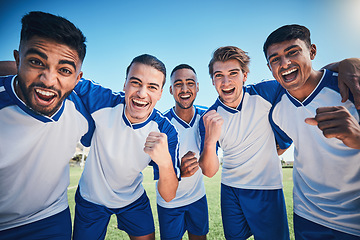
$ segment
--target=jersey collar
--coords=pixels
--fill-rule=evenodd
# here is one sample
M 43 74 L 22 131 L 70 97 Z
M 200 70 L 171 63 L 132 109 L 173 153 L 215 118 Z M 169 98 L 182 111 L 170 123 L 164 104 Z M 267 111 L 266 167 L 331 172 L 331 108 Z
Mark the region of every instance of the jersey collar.
M 36 119 L 45 123 L 50 122 L 54 122 L 58 121 L 60 117 L 64 110 L 65 105 L 63 101 L 62 104 L 56 113 L 55 113 L 50 117 L 41 114 L 36 112 L 26 105 L 16 94 L 14 87 L 14 82 L 17 75 L 16 75 L 11 78 L 10 78 L 6 80 L 4 85 L 5 89 L 16 104 L 19 107 L 25 112 Z
M 176 119 L 179 124 L 180 124 L 185 128 L 189 128 L 193 127 L 196 119 L 196 115 L 198 114 L 198 111 L 196 107 L 194 106 L 192 107 L 195 109 L 194 114 L 191 121 L 189 122 L 191 123 L 188 123 L 183 120 L 179 117 L 177 115 L 174 109 L 175 108 L 171 108 L 170 110 L 170 114 L 172 115 L 172 117 Z

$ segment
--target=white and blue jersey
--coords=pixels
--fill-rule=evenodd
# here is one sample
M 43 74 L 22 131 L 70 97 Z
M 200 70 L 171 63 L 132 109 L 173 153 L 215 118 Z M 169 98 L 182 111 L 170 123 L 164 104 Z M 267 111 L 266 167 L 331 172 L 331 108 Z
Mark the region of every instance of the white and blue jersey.
M 179 146 L 178 134 L 174 126 L 158 111 L 155 108 L 145 122 L 135 124 L 131 124 L 125 114 L 125 98 L 123 92 L 115 93 L 88 80 L 81 79 L 75 89 L 77 93 L 81 98 L 95 122 L 96 128 L 91 142 L 91 146 L 84 170 L 79 183 L 80 193 L 83 198 L 88 201 L 96 204 L 103 205 L 109 208 L 119 208 L 124 207 L 132 203 L 136 200 L 144 193 L 144 189 L 142 185 L 143 176 L 141 172 L 149 164 L 153 166 L 155 180 L 159 179 L 159 170 L 157 165 L 151 160 L 150 156 L 143 151 L 145 141 L 149 133 L 153 131 L 165 133 L 168 138 L 168 147 L 173 163 L 175 173 L 180 180 L 180 165 L 178 157 L 178 144 Z
M 275 138 L 274 133 L 269 122 L 268 115 L 272 106 L 272 102 L 276 99 L 277 91 L 279 84 L 275 81 L 264 81 L 260 83 L 243 87 L 243 97 L 239 105 L 236 109 L 229 107 L 222 103 L 219 98 L 208 110 L 209 111 L 213 109 L 217 111 L 224 120 L 222 127 L 220 139 L 217 144 L 223 151 L 222 177 L 221 182 L 228 186 L 237 188 L 261 190 L 278 189 L 282 189 L 282 176 L 281 163 L 277 154 Z M 203 119 L 200 120 L 201 150 L 202 151 L 205 134 Z M 291 144 L 291 140 L 281 144 L 286 148 Z
M 195 112 L 193 117 L 190 123 L 187 123 L 177 116 L 173 108 L 172 108 L 165 113 L 165 115 L 175 126 L 178 131 L 179 135 L 180 142 L 179 155 L 180 160 L 188 151 L 192 151 L 196 154 L 196 158 L 199 159 L 200 142 L 200 138 L 198 129 L 198 125 L 201 115 L 205 112 L 207 108 L 202 107 L 198 106 L 194 106 Z M 189 177 L 182 178 L 178 186 L 175 198 L 169 202 L 166 202 L 161 196 L 156 187 L 157 193 L 157 204 L 165 208 L 174 208 L 188 205 L 195 202 L 200 199 L 205 195 L 205 189 L 203 179 L 203 175 L 200 167 L 197 172 L 193 175 Z
M 73 92 L 65 99 L 59 110 L 50 117 L 40 115 L 29 108 L 17 96 L 14 89 L 14 82 L 15 76 L 0 77 L 0 179 L 0 231 L 31 223 L 49 217 L 61 212 L 68 207 L 67 190 L 69 183 L 69 161 L 73 156 L 76 145 L 84 134 L 82 142 L 85 146 L 89 146 L 91 134 L 94 128 L 94 124 L 77 95 Z
M 315 117 L 317 108 L 331 106 L 345 106 L 359 123 L 359 112 L 355 107 L 352 96 L 346 103 L 341 103 L 341 98 L 338 87 L 337 74 L 326 70 L 314 91 L 302 102 L 294 98 L 284 89 L 282 89 L 270 115 L 271 122 L 275 128 L 280 129 L 288 135 L 282 135 L 285 139 L 290 137 L 294 142 L 294 166 L 293 170 L 294 190 L 294 212 L 301 217 L 327 227 L 354 235 L 360 236 L 360 150 L 349 148 L 342 141 L 335 138 L 325 138 L 322 132 L 318 127 L 309 125 L 304 122 L 305 118 Z

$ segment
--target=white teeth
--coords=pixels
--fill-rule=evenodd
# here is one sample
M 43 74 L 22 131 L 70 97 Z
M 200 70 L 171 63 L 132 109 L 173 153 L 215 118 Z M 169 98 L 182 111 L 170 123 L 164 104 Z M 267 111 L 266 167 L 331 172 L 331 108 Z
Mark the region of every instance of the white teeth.
M 224 91 L 229 91 L 233 90 L 233 88 L 230 88 L 226 89 L 221 89 Z
M 182 98 L 190 98 L 190 94 L 186 95 L 179 96 Z
M 282 73 L 283 76 L 288 75 L 298 70 L 295 68 L 293 69 L 292 69 Z
M 35 89 L 36 92 L 42 95 L 47 96 L 54 96 L 55 94 L 51 92 L 45 91 L 39 89 Z
M 138 104 L 144 105 L 148 103 L 146 101 L 142 101 L 137 99 L 133 99 L 134 102 Z

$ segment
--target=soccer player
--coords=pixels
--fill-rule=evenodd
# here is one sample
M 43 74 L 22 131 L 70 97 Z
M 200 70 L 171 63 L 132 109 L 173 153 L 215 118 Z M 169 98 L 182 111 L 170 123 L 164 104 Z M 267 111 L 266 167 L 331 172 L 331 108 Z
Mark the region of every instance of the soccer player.
M 249 72 L 249 57 L 244 51 L 236 47 L 229 46 L 218 48 L 214 53 L 209 65 L 209 72 L 219 97 L 200 121 L 201 147 L 200 166 L 206 176 L 211 177 L 215 174 L 219 167 L 219 161 L 217 155 L 217 148 L 221 147 L 223 151 L 223 158 L 221 188 L 221 208 L 224 232 L 226 239 L 245 239 L 253 235 L 257 239 L 289 239 L 289 234 L 286 210 L 282 187 L 282 170 L 276 147 L 275 136 L 268 119 L 268 114 L 275 99 L 279 84 L 275 81 L 266 81 L 253 85 L 244 86 Z M 291 140 L 280 143 L 284 150 L 291 145 Z
M 71 239 L 71 221 L 67 195 L 67 188 L 69 184 L 69 162 L 75 151 L 75 147 L 83 135 L 82 144 L 89 146 L 91 131 L 94 126 L 82 103 L 73 90 L 82 76 L 81 67 L 86 51 L 85 38 L 81 31 L 65 18 L 42 12 L 30 12 L 23 17 L 19 50 L 14 51 L 17 75 L 13 76 L 0 77 L 0 218 L 0 239 Z
M 175 106 L 167 111 L 165 115 L 176 127 L 179 134 L 180 143 L 179 156 L 181 156 L 181 175 L 182 179 L 179 183 L 175 198 L 171 201 L 167 202 L 157 193 L 157 205 L 161 239 L 181 239 L 186 230 L 190 240 L 197 240 L 206 239 L 206 235 L 209 230 L 208 209 L 202 172 L 198 165 L 200 142 L 198 127 L 198 123 L 201 115 L 205 112 L 206 108 L 193 105 L 196 98 L 199 87 L 195 70 L 190 66 L 186 64 L 180 64 L 174 68 L 170 75 L 171 79 L 170 93 L 174 96 Z
M 112 214 L 117 216 L 118 228 L 125 231 L 131 239 L 154 239 L 154 223 L 149 200 L 142 185 L 143 177 L 141 171 L 149 164 L 154 166 L 154 177 L 157 181 L 157 190 L 166 203 L 174 198 L 180 177 L 180 164 L 178 158 L 178 133 L 170 121 L 154 108 L 156 103 L 161 97 L 166 74 L 165 65 L 158 59 L 146 53 L 133 59 L 126 71 L 126 80 L 124 86 L 124 92 L 115 93 L 90 81 L 82 79 L 75 89 L 76 93 L 79 95 L 95 121 L 96 128 L 91 143 L 90 150 L 75 198 L 76 202 L 74 230 L 74 239 L 104 239 L 109 221 Z
M 286 133 L 283 137 L 293 139 L 295 148 L 293 176 L 294 184 L 294 231 L 296 240 L 309 239 L 326 239 L 351 240 L 360 239 L 360 130 L 360 112 L 355 107 L 352 95 L 346 102 L 340 102 L 337 73 L 326 70 L 317 71 L 312 68 L 312 64 L 317 52 L 316 45 L 311 43 L 310 32 L 306 27 L 298 25 L 285 25 L 272 32 L 265 41 L 263 49 L 270 69 L 276 80 L 281 84 L 282 88 L 270 114 L 270 118 L 274 128 Z

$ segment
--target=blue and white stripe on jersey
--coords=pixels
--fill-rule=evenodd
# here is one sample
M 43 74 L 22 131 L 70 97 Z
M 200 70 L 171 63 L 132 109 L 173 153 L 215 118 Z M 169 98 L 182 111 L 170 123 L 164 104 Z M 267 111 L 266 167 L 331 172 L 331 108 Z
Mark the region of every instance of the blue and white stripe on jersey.
M 196 158 L 199 159 L 200 137 L 199 138 L 198 126 L 199 120 L 201 116 L 206 110 L 207 108 L 194 105 L 195 112 L 193 117 L 189 124 L 187 123 L 177 116 L 173 108 L 170 109 L 166 112 L 164 114 L 171 122 L 176 127 L 179 134 L 180 143 L 179 152 L 179 160 L 189 151 L 196 153 Z M 195 202 L 200 199 L 205 195 L 205 189 L 203 181 L 203 174 L 200 168 L 194 175 L 190 177 L 182 178 L 178 186 L 175 198 L 169 202 L 166 202 L 160 195 L 156 186 L 157 196 L 157 204 L 165 208 L 174 208 L 188 205 Z
M 333 106 L 345 106 L 359 123 L 360 113 L 355 107 L 352 95 L 347 102 L 342 103 L 338 87 L 337 73 L 325 70 L 323 76 L 315 90 L 302 102 L 294 98 L 283 88 L 270 114 L 271 122 L 276 128 L 285 132 L 286 134 L 281 133 L 284 139 L 290 137 L 294 142 L 294 167 L 293 171 L 294 187 L 294 212 L 301 217 L 332 229 L 360 236 L 360 200 L 359 196 L 360 188 L 360 150 L 349 148 L 336 138 L 325 138 L 321 130 L 304 122 L 305 118 L 316 116 L 316 109 L 320 107 Z
M 67 193 L 67 188 L 69 184 L 69 161 L 74 155 L 76 144 L 82 139 L 82 144 L 89 145 L 94 125 L 90 116 L 74 92 L 65 99 L 59 111 L 50 117 L 41 115 L 28 108 L 17 96 L 14 89 L 14 80 L 16 76 L 0 77 L 0 126 L 1 130 L 0 141 L 0 231 L 40 220 L 56 214 L 68 208 Z
M 145 192 L 142 183 L 143 177 L 141 172 L 147 165 L 152 165 L 154 170 L 154 178 L 156 181 L 159 177 L 159 171 L 158 167 L 143 150 L 146 139 L 149 133 L 153 131 L 165 133 L 168 138 L 168 146 L 176 175 L 180 180 L 179 143 L 178 134 L 175 128 L 168 119 L 155 109 L 143 123 L 131 124 L 125 114 L 125 101 L 124 92 L 116 93 L 91 81 L 82 79 L 78 84 L 75 89 L 94 119 L 96 127 L 92 140 L 89 154 L 84 171 L 79 183 L 81 196 L 88 201 L 94 203 L 103 205 L 109 208 L 118 208 L 126 206 L 138 199 Z
M 269 122 L 268 115 L 276 96 L 280 85 L 275 81 L 265 81 L 260 83 L 243 87 L 243 97 L 239 106 L 235 109 L 229 107 L 223 104 L 219 99 L 210 107 L 208 111 L 213 109 L 217 111 L 224 120 L 218 146 L 223 150 L 222 183 L 232 187 L 247 189 L 282 189 L 282 180 L 281 163 L 277 154 L 275 138 L 278 142 L 277 135 L 272 130 Z M 205 136 L 205 130 L 202 118 L 199 123 L 201 140 L 201 152 Z M 291 141 L 283 144 L 285 146 L 290 146 Z

